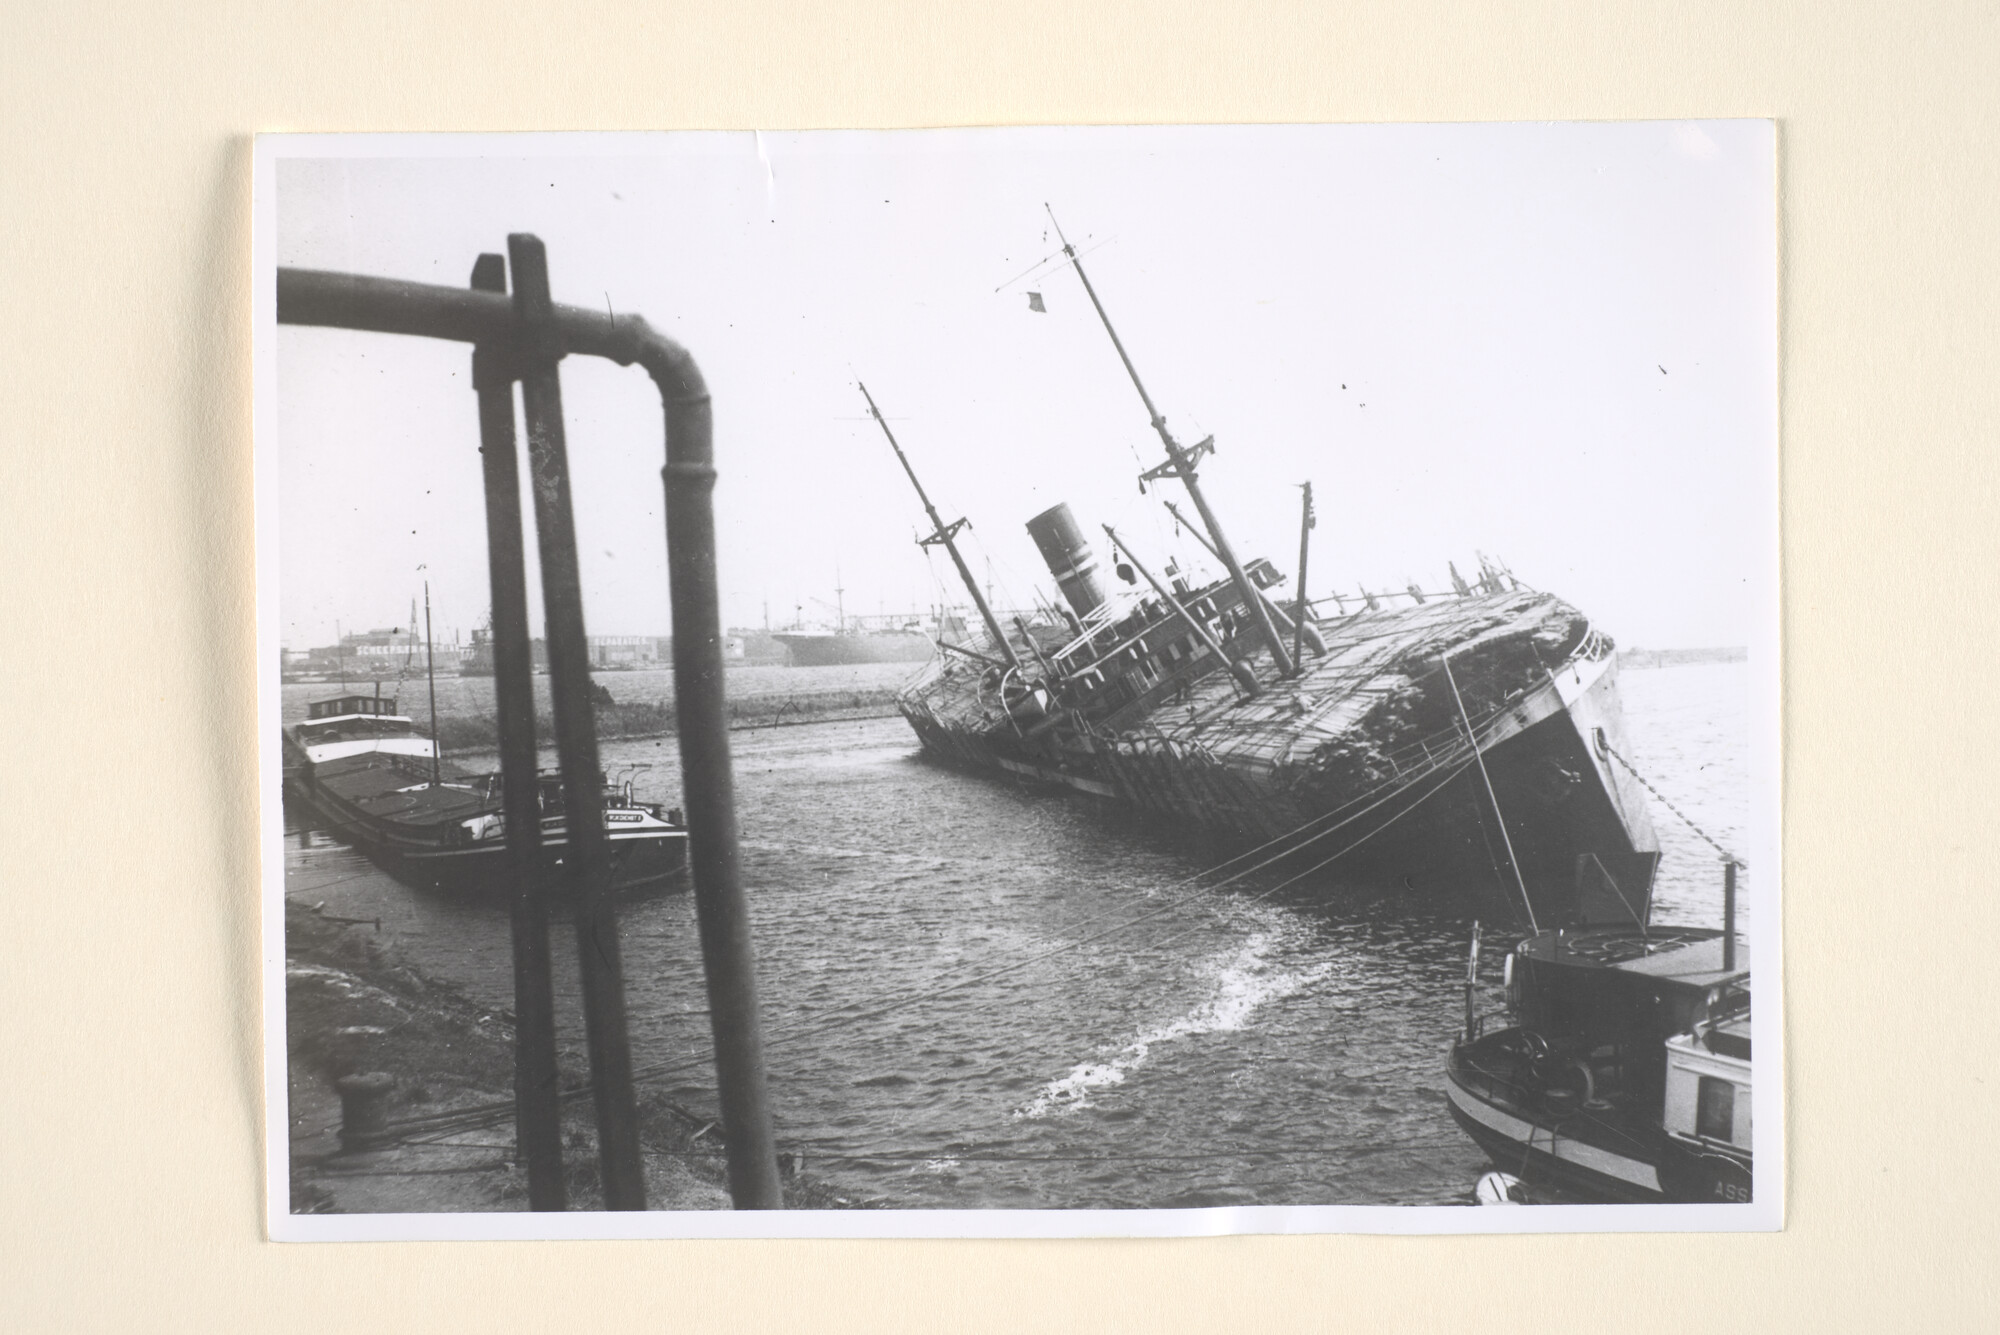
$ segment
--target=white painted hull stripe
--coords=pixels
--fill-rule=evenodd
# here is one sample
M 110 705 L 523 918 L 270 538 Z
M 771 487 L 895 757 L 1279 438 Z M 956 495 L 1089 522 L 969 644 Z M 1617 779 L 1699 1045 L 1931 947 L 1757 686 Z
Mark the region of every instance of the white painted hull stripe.
M 1653 1166 L 1577 1140 L 1552 1135 L 1546 1129 L 1502 1111 L 1474 1097 L 1453 1081 L 1447 1081 L 1447 1092 L 1454 1105 L 1469 1117 L 1496 1132 L 1537 1151 L 1654 1193 L 1662 1192 L 1657 1172 Z

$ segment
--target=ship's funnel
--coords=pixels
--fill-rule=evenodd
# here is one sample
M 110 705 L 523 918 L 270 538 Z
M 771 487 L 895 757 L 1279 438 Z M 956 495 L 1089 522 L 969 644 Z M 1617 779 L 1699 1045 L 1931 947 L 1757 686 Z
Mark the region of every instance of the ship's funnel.
M 1059 503 L 1028 521 L 1026 527 L 1069 604 L 1079 617 L 1086 617 L 1103 602 L 1105 596 L 1099 580 L 1096 557 L 1066 503 Z

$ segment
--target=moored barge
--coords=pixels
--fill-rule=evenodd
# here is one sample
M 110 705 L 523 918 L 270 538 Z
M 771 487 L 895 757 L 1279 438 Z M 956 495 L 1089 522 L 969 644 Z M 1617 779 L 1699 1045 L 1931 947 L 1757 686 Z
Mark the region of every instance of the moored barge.
M 440 760 L 434 739 L 422 735 L 412 718 L 398 714 L 393 697 L 346 695 L 311 703 L 306 719 L 284 729 L 283 759 L 286 790 L 325 830 L 355 847 L 404 882 L 451 891 L 505 893 L 509 883 L 501 775 L 470 772 Z M 614 889 L 634 890 L 665 885 L 686 870 L 688 834 L 678 812 L 635 799 L 630 780 L 603 784 L 603 819 L 610 844 Z M 559 892 L 568 840 L 561 781 L 553 774 L 538 776 L 539 846 L 536 863 L 542 888 Z

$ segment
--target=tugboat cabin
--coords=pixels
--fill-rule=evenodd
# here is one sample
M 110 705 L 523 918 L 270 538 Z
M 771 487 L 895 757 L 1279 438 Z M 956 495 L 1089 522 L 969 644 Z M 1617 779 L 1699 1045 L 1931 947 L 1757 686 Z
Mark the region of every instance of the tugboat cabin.
M 1523 941 L 1511 962 L 1519 1028 L 1549 1045 L 1559 1063 L 1579 1062 L 1591 1071 L 1591 1095 L 1633 1108 L 1660 1109 L 1666 1092 L 1668 1038 L 1690 1031 L 1727 989 L 1740 988 L 1748 972 L 1723 968 L 1723 934 L 1712 929 L 1667 927 L 1641 931 L 1560 931 Z

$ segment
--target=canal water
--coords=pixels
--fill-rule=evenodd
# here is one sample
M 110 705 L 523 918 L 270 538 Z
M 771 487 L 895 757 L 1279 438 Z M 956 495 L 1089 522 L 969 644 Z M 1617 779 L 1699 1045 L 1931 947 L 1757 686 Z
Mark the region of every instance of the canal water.
M 1309 895 L 1253 877 L 1218 891 L 1190 884 L 1204 867 L 1191 851 L 1082 803 L 927 766 L 899 718 L 734 733 L 743 833 L 780 1145 L 850 1200 L 899 1207 L 1177 1207 L 1240 1204 L 1458 1204 L 1487 1165 L 1446 1113 L 1441 1064 L 1460 1018 L 1468 927 L 1483 905 L 1322 887 Z M 1621 679 L 1631 757 L 1649 779 L 1726 847 L 1740 848 L 1748 819 L 1748 667 L 1738 663 L 1625 671 Z M 337 915 L 378 917 L 413 963 L 498 1009 L 512 1004 L 506 911 L 406 889 L 341 847 L 288 840 L 288 893 Z M 636 1065 L 678 1068 L 657 1083 L 686 1108 L 713 1111 L 707 1021 L 691 897 L 684 892 L 624 904 L 621 919 Z M 1664 854 L 1655 921 L 1720 924 L 1720 879 L 1715 852 L 1656 805 Z M 680 804 L 673 740 L 608 743 L 606 769 L 638 764 L 643 797 Z M 565 1046 L 582 1049 L 573 941 L 558 927 L 558 980 Z

